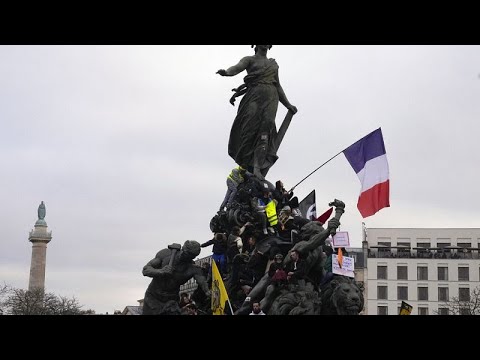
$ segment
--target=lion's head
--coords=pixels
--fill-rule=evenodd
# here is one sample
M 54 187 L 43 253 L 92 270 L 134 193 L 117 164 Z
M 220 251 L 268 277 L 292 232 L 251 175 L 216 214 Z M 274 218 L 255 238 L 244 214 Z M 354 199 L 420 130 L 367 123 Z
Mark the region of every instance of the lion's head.
M 329 315 L 358 315 L 363 310 L 364 304 L 364 298 L 362 289 L 354 280 L 344 276 L 337 276 L 326 285 L 326 287 L 322 288 L 322 314 Z

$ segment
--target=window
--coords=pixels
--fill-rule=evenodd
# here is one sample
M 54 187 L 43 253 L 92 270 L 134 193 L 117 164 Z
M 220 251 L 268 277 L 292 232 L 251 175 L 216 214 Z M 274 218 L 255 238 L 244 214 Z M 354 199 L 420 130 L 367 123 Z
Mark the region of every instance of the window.
M 398 286 L 397 289 L 397 300 L 408 300 L 408 287 L 406 286 Z
M 388 315 L 388 307 L 386 306 L 378 306 L 377 309 L 377 314 L 380 315 Z
M 438 290 L 438 301 L 442 301 L 446 302 L 449 301 L 449 294 L 448 287 L 439 287 Z
M 387 286 L 378 286 L 377 289 L 377 299 L 381 299 L 386 300 L 388 299 L 388 295 Z
M 450 244 L 452 243 L 437 243 L 437 247 L 442 249 L 444 251 L 442 252 L 450 252 L 450 249 L 443 249 L 444 248 L 452 245 Z
M 466 243 L 461 242 L 457 243 L 458 248 L 459 247 L 466 248 L 471 248 L 472 246 L 472 244 L 470 243 Z M 466 251 L 464 252 L 471 252 L 471 250 L 469 249 L 462 249 Z
M 377 279 L 387 279 L 387 266 L 377 266 Z
M 469 309 L 470 308 L 462 307 L 464 308 L 460 308 L 459 311 L 459 315 L 471 315 Z
M 428 242 L 419 242 L 418 244 L 417 242 L 417 247 L 425 248 L 429 248 L 431 247 L 431 243 L 430 242 L 426 243 Z
M 447 308 L 438 308 L 438 315 L 449 315 L 449 309 Z
M 470 292 L 469 288 L 459 288 L 459 301 L 470 301 Z
M 400 280 L 408 280 L 408 267 L 406 266 L 397 266 L 397 279 Z
M 450 248 L 446 248 L 452 245 L 450 244 L 452 243 L 437 243 L 437 247 L 440 249 L 436 252 L 440 255 L 441 258 L 448 258 L 447 253 L 448 255 L 451 251 Z
M 418 287 L 418 300 L 421 301 L 428 301 L 428 287 Z
M 438 267 L 438 280 L 441 281 L 448 281 L 448 267 Z
M 418 310 L 418 315 L 428 315 L 428 307 L 419 307 Z
M 420 257 L 429 257 L 429 254 L 431 254 L 430 250 L 426 250 L 431 247 L 430 244 L 431 243 L 419 243 L 421 242 L 417 243 L 417 256 Z
M 386 247 L 382 248 L 378 248 L 379 256 L 380 257 L 389 257 L 391 253 L 391 242 L 378 242 L 378 245 L 382 245 Z
M 467 267 L 459 267 L 458 270 L 458 280 L 461 281 L 469 281 L 469 268 Z
M 408 242 L 398 242 L 397 245 L 399 248 L 397 248 L 397 255 L 400 257 L 408 257 L 408 256 L 410 253 L 410 243 Z M 400 248 L 402 245 L 405 248 Z
M 417 269 L 417 280 L 428 280 L 428 267 L 424 266 L 418 266 Z

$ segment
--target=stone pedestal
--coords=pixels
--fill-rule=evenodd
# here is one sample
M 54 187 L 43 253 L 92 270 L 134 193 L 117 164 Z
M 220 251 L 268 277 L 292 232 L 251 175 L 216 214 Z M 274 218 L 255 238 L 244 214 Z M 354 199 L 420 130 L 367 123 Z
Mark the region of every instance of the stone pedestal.
M 45 285 L 46 254 L 47 245 L 51 240 L 52 237 L 51 232 L 47 232 L 47 224 L 43 219 L 36 222 L 35 229 L 30 232 L 29 241 L 32 242 L 32 253 L 30 273 L 29 284 L 29 290 L 33 290 L 35 288 L 40 288 L 44 289 Z

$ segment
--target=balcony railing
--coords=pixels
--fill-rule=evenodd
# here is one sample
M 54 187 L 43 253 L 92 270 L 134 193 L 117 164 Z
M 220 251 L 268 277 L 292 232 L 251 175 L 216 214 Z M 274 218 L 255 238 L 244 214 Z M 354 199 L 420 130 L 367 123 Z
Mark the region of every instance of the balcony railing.
M 477 248 L 473 248 L 466 251 L 459 250 L 446 252 L 447 251 L 435 251 L 423 250 L 401 251 L 375 250 L 369 249 L 368 258 L 410 258 L 433 259 L 480 259 L 479 252 Z

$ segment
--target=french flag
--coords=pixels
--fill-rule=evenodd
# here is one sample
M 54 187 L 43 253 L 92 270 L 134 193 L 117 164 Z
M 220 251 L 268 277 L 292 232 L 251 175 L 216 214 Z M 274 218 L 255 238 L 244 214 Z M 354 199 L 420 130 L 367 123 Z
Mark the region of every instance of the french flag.
M 344 154 L 357 175 L 361 183 L 361 192 L 358 200 L 357 207 L 364 218 L 373 215 L 383 208 L 390 206 L 389 201 L 389 170 L 381 128 L 379 128 L 358 141 L 343 151 Z

